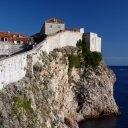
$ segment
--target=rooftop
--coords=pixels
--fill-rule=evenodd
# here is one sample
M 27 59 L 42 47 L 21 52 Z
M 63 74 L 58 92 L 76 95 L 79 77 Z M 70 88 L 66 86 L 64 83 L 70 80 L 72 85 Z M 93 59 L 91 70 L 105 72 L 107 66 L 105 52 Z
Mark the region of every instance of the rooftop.
M 60 20 L 55 18 L 50 18 L 52 19 L 49 19 L 45 22 L 48 23 L 56 23 L 63 24 L 65 23 Z

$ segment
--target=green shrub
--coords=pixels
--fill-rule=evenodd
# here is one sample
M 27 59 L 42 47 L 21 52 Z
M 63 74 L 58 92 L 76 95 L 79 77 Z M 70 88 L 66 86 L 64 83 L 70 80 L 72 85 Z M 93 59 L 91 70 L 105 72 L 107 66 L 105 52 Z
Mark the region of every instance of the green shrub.
M 78 40 L 80 41 L 77 41 L 76 47 L 81 48 L 83 47 L 83 43 L 82 40 Z
M 74 55 L 72 54 L 68 56 L 69 64 L 69 69 L 74 68 L 72 67 L 79 68 L 80 66 L 80 57 L 78 55 Z
M 102 60 L 102 54 L 98 52 L 91 52 L 85 56 L 85 58 L 86 64 L 92 66 L 94 68 L 95 68 L 99 65 Z
M 40 62 L 38 62 L 33 65 L 33 70 L 37 72 L 41 72 L 42 70 L 42 66 Z
M 102 60 L 102 54 L 98 52 L 90 52 L 89 45 L 87 45 L 87 43 L 82 40 L 79 40 L 76 45 L 78 48 L 82 50 L 83 58 L 84 56 L 85 66 L 89 65 L 87 66 L 93 66 L 91 67 L 95 68 L 99 65 Z
M 87 42 L 82 41 L 84 40 L 81 40 L 77 41 L 76 47 L 77 47 L 82 50 L 82 54 L 84 55 L 89 53 L 90 52 L 89 47 L 86 43 Z
M 32 110 L 31 105 L 31 100 L 27 100 L 26 98 L 16 97 L 14 99 L 15 104 L 17 107 L 21 107 L 25 109 L 27 111 L 31 111 Z
M 22 107 L 27 111 L 31 110 L 32 109 L 31 106 L 31 100 L 24 99 L 22 103 Z

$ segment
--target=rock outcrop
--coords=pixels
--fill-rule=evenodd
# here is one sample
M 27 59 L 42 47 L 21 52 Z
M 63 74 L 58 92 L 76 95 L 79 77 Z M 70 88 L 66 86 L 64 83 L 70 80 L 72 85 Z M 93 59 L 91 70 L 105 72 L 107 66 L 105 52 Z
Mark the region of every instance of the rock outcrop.
M 81 66 L 76 68 L 70 68 L 69 63 L 68 56 L 71 54 L 80 54 L 79 49 L 74 47 L 63 47 L 65 48 L 56 49 L 49 53 L 49 55 L 43 52 L 28 55 L 27 60 L 27 72 L 25 77 L 19 81 L 10 84 L 5 86 L 0 92 L 0 127 L 5 128 L 78 128 L 78 122 L 87 118 L 94 118 L 102 116 L 111 115 L 118 115 L 118 108 L 113 97 L 113 86 L 116 79 L 114 74 L 111 70 L 107 68 L 103 62 L 96 68 L 94 69 L 90 67 Z

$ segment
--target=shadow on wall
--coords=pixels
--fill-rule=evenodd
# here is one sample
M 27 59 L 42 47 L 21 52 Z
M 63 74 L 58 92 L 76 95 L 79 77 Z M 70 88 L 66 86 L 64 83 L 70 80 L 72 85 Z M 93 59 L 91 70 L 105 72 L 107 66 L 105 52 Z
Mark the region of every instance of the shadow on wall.
M 48 35 L 44 34 L 37 33 L 31 36 L 32 38 L 33 36 L 34 42 L 36 42 L 37 44 L 43 41 L 47 36 Z

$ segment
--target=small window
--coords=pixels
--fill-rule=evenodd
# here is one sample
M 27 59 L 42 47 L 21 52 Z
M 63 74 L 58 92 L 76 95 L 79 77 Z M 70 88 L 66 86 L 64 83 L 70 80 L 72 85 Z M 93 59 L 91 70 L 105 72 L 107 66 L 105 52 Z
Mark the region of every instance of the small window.
M 49 25 L 49 28 L 52 28 L 52 25 Z
M 61 28 L 61 26 L 59 25 L 56 26 L 59 28 Z

